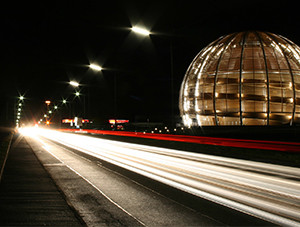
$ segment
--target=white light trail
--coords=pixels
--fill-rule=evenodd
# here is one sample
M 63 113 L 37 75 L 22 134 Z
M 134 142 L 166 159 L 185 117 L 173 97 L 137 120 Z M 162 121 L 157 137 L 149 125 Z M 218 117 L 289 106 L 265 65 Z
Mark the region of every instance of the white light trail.
M 22 132 L 33 137 L 46 138 L 81 151 L 127 169 L 187 192 L 206 199 L 274 223 L 279 225 L 296 226 L 300 226 L 300 169 L 298 168 L 256 162 L 195 153 L 156 147 L 101 139 L 93 137 L 67 133 L 59 132 L 53 130 L 39 129 L 29 129 Z

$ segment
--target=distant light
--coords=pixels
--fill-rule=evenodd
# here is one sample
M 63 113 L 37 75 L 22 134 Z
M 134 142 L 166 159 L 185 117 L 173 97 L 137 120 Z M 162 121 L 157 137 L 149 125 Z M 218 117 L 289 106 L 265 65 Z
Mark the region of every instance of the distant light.
M 47 116 L 45 113 L 44 115 L 45 119 Z
M 129 123 L 129 120 L 119 119 L 109 119 L 109 123 L 112 124 L 116 124 L 114 123 L 121 124 Z
M 54 109 L 58 109 L 58 106 L 54 106 Z
M 131 28 L 132 31 L 142 35 L 146 36 L 150 35 L 150 31 L 147 30 L 143 28 L 134 26 L 134 27 Z
M 53 111 L 49 110 L 49 114 L 53 113 L 51 112 Z
M 46 124 L 49 125 L 50 123 L 50 121 L 46 121 Z
M 78 96 L 81 94 L 78 92 L 76 92 L 75 95 Z
M 19 98 L 20 100 L 24 100 L 24 96 L 20 96 Z
M 19 106 L 22 106 L 22 103 L 19 103 Z
M 48 106 L 49 104 L 50 106 L 51 102 L 50 100 L 46 100 L 45 102 Z
M 70 81 L 70 85 L 75 86 L 73 87 L 78 87 L 79 85 L 79 83 L 75 81 Z
M 64 103 L 65 105 L 67 101 L 65 99 L 61 101 Z
M 102 69 L 103 68 L 98 65 L 94 64 L 90 64 L 89 66 L 92 70 L 93 69 L 97 71 L 101 71 Z

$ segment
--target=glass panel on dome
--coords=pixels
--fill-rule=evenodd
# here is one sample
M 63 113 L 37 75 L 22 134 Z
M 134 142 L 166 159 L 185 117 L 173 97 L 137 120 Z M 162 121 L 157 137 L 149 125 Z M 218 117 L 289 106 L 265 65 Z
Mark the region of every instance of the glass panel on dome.
M 199 125 L 216 125 L 215 115 L 217 115 L 218 125 L 234 125 L 241 124 L 240 119 L 242 117 L 243 125 L 265 125 L 288 124 L 294 121 L 300 123 L 300 51 L 299 47 L 283 37 L 269 33 L 261 32 L 242 32 L 229 35 L 219 39 L 211 44 L 199 53 L 185 77 L 182 87 L 180 102 L 180 110 L 182 115 L 187 111 L 185 122 L 195 122 Z M 240 116 L 240 108 L 242 112 Z

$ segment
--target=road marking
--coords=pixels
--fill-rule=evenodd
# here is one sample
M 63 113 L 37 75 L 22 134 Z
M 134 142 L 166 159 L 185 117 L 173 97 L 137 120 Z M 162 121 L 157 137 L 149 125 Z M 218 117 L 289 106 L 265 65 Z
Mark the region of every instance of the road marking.
M 139 223 L 144 226 L 147 226 L 142 221 L 132 215 L 132 214 L 122 207 L 109 197 L 101 190 L 90 181 L 74 169 L 68 165 L 64 163 L 61 159 L 51 152 L 49 146 L 45 146 L 41 146 L 54 157 L 62 163 L 45 164 L 44 166 L 65 166 L 68 168 L 84 180 L 94 188 L 103 196 L 112 203 L 124 212 L 135 220 Z M 100 161 L 98 165 L 102 163 Z M 68 150 L 66 149 L 64 148 L 64 150 Z M 71 151 L 71 152 L 75 154 L 75 153 Z M 80 157 L 79 155 L 76 156 Z M 90 159 L 89 161 L 91 162 Z M 84 159 L 86 159 L 85 157 Z
M 112 203 L 128 215 L 134 219 L 139 223 L 144 226 L 147 226 L 142 221 L 135 217 L 130 213 L 122 207 L 109 197 L 101 190 L 90 181 L 86 178 L 83 176 L 81 174 L 71 167 L 67 165 L 65 166 L 67 167 L 76 174 L 83 179 L 93 187 L 101 194 Z
M 67 166 L 63 163 L 51 163 L 49 164 L 43 164 L 43 166 L 47 167 L 51 166 L 49 167 L 54 166 Z

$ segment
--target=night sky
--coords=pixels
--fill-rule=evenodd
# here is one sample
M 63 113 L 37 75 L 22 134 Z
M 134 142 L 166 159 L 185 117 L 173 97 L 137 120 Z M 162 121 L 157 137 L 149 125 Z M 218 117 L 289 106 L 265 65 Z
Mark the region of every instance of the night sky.
M 74 98 L 74 90 L 68 83 L 71 79 L 81 83 L 80 92 L 85 95 L 76 101 L 82 106 L 85 99 L 86 116 L 101 123 L 113 117 L 116 111 L 117 117 L 134 121 L 165 121 L 170 119 L 173 99 L 173 114 L 178 115 L 178 98 L 181 82 L 190 63 L 199 51 L 220 36 L 239 31 L 250 30 L 267 31 L 282 35 L 300 45 L 299 27 L 300 19 L 297 2 L 286 1 L 144 1 L 50 1 L 36 4 L 13 2 L 0 7 L 1 36 L 1 65 L 0 69 L 1 81 L 1 125 L 14 120 L 14 107 L 18 96 L 23 94 L 26 98 L 23 117 L 27 119 L 39 119 L 45 109 L 44 101 L 48 99 L 57 104 L 65 97 L 70 101 Z M 137 24 L 151 30 L 151 34 L 148 38 L 134 33 L 129 29 Z M 90 63 L 95 63 L 104 68 L 100 73 L 87 68 Z M 171 72 L 173 68 L 173 74 L 174 90 L 171 89 Z M 69 112 L 65 110 L 62 117 L 68 117 Z M 115 111 L 115 94 L 117 106 Z M 173 59 L 173 67 L 171 63 L 171 55 Z

